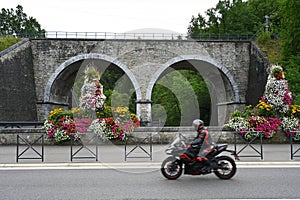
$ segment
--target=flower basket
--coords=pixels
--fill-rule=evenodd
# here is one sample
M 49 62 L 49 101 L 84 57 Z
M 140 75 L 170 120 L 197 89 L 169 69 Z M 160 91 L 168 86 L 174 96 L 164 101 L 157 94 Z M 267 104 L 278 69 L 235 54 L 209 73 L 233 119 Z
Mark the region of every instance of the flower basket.
M 81 140 L 86 143 L 91 143 L 95 136 L 104 142 L 111 141 L 115 144 L 118 143 L 124 145 L 125 137 L 130 135 L 130 134 L 135 128 L 139 126 L 139 121 L 137 116 L 133 114 L 128 114 L 129 118 L 122 115 L 116 115 L 115 114 L 116 118 L 111 117 L 103 118 L 97 118 L 93 120 L 86 118 L 72 118 L 76 114 L 73 112 L 78 112 L 77 108 L 69 111 L 63 110 L 59 108 L 52 111 L 51 112 L 44 124 L 44 128 L 48 136 L 49 140 L 57 144 L 70 144 L 69 141 L 72 140 L 76 142 L 76 140 Z M 118 108 L 115 109 L 118 110 Z
M 131 133 L 136 127 L 140 125 L 140 122 L 137 115 L 129 112 L 129 108 L 125 106 L 121 106 L 114 108 L 105 105 L 105 101 L 106 97 L 103 93 L 103 87 L 100 81 L 100 74 L 92 66 L 91 68 L 87 68 L 83 77 L 83 82 L 76 82 L 76 84 L 81 85 L 80 92 L 75 93 L 79 98 L 79 107 L 73 108 L 70 110 L 63 110 L 61 107 L 51 111 L 44 124 L 44 128 L 46 131 L 49 138 L 54 140 L 57 143 L 63 143 L 70 140 L 74 141 L 88 139 L 92 141 L 95 135 L 104 142 L 109 140 L 115 143 L 118 139 L 121 143 L 125 140 L 127 133 Z
M 259 116 L 252 116 L 248 118 L 238 117 L 234 117 L 230 119 L 228 124 L 224 126 L 228 126 L 234 130 L 243 137 L 246 141 L 250 141 L 254 138 L 257 137 L 257 133 L 261 131 L 263 139 L 268 139 L 272 138 L 276 134 L 279 129 L 280 125 L 280 121 L 276 118 L 266 118 Z
M 285 133 L 288 138 L 290 138 L 292 136 L 294 141 L 300 141 L 300 134 L 299 129 L 300 131 L 299 124 L 299 119 L 295 117 L 284 117 L 282 121 L 282 129 Z
M 265 89 L 264 95 L 259 102 L 255 107 L 247 106 L 244 111 L 240 111 L 236 110 L 231 116 L 229 122 L 224 125 L 230 127 L 241 134 L 246 140 L 250 140 L 256 135 L 246 132 L 252 129 L 263 133 L 263 138 L 264 140 L 273 138 L 280 133 L 280 128 L 289 138 L 292 131 L 299 130 L 300 106 L 296 105 L 292 105 L 293 97 L 292 99 L 292 94 L 289 89 L 287 80 L 285 80 L 284 73 L 282 67 L 276 65 L 272 65 L 270 69 L 270 73 L 268 79 Z M 296 133 L 293 138 L 295 140 L 300 140 L 300 134 Z

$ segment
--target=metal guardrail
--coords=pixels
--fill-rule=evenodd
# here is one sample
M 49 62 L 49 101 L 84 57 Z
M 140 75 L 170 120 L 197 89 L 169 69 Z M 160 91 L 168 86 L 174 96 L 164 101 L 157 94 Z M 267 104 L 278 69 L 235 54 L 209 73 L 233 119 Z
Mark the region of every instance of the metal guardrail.
M 44 125 L 44 122 L 30 121 L 0 121 L 0 127 L 7 128 L 17 128 L 28 127 L 32 127 L 36 128 L 41 127 Z
M 92 147 L 89 147 L 85 142 L 80 139 L 78 140 L 74 140 L 74 138 L 71 139 L 71 149 L 70 153 L 71 157 L 71 162 L 75 159 L 96 159 L 94 160 L 98 161 L 98 152 L 99 138 L 96 134 L 92 134 L 92 135 L 87 142 L 88 143 L 94 141 L 94 144 L 91 146 L 95 146 L 95 150 L 93 152 Z M 83 149 L 84 150 L 90 155 L 87 156 L 79 155 L 80 151 L 81 153 Z
M 36 139 L 32 140 L 31 141 L 28 135 L 27 136 L 27 137 L 22 134 L 17 134 L 17 149 L 16 154 L 17 152 L 16 159 L 17 164 L 19 160 L 22 159 L 41 159 L 43 163 L 44 161 L 44 134 L 40 134 Z M 34 152 L 35 157 L 26 157 L 25 153 L 29 151 L 30 150 L 32 150 L 33 154 Z M 41 145 L 39 149 L 39 147 L 34 147 L 35 144 L 36 146 L 38 141 L 41 141 Z M 21 146 L 23 146 L 24 144 L 25 148 L 21 152 Z
M 298 131 L 292 131 L 290 134 L 290 157 L 292 161 L 294 158 L 295 157 L 300 157 L 300 155 L 296 153 L 299 153 L 300 151 L 300 147 L 298 142 L 297 148 L 296 146 L 293 146 L 297 144 L 294 144 L 294 138 L 295 134 L 296 134 L 300 133 L 299 129 Z
M 152 133 L 150 132 L 143 136 L 136 137 L 132 137 L 127 135 L 126 136 L 124 148 L 125 152 L 125 160 L 126 162 L 128 158 L 148 158 L 151 160 L 152 160 L 153 154 L 153 146 Z M 142 156 L 137 156 L 137 153 L 134 157 L 134 155 L 131 156 L 129 155 L 135 152 L 136 154 L 137 150 L 141 150 Z
M 132 32 L 134 33 L 128 32 L 124 33 L 102 32 L 77 32 L 55 31 L 47 31 L 43 34 L 37 33 L 38 34 L 17 33 L 12 35 L 16 37 L 34 38 L 38 38 L 61 39 L 120 39 L 124 40 L 128 39 L 139 40 L 137 39 L 146 40 L 219 40 L 223 41 L 242 40 L 253 40 L 253 35 L 241 34 L 242 35 L 224 34 L 208 34 L 192 35 L 176 33 L 146 33 Z M 2 36 L 8 36 L 3 33 L 2 32 Z
M 246 131 L 244 132 L 256 133 L 255 137 L 249 140 L 246 139 L 238 133 L 236 132 L 234 132 L 234 150 L 238 156 L 239 157 L 260 157 L 261 160 L 263 160 L 263 139 L 262 141 L 263 135 L 262 137 L 262 132 L 258 131 L 250 130 L 251 131 Z M 255 154 L 249 155 L 240 155 L 240 153 L 246 149 L 248 147 L 253 150 L 253 153 Z M 237 137 L 240 137 L 242 140 L 243 141 L 241 149 L 238 150 L 237 147 Z M 259 149 L 254 146 L 254 141 L 258 140 L 259 138 Z

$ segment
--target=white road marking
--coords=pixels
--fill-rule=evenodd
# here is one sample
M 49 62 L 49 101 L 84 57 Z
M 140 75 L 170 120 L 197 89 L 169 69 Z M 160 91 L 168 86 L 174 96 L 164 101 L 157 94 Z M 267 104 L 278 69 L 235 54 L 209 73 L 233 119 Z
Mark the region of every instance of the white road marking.
M 59 169 L 160 169 L 162 163 L 158 162 L 142 162 L 138 163 L 133 163 L 48 163 L 26 164 L 0 164 L 0 170 L 38 170 Z M 238 168 L 300 168 L 300 162 L 236 162 Z

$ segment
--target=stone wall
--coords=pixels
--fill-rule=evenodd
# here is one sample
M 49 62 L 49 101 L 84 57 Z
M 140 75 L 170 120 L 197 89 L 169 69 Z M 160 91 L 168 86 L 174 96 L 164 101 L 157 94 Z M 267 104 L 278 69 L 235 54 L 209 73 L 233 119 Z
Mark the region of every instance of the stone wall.
M 1 52 L 0 57 L 0 95 L 0 121 L 36 121 L 37 119 L 35 82 L 34 77 L 33 64 L 33 60 L 31 48 L 31 44 L 29 40 L 24 40 L 15 45 Z
M 254 42 L 252 42 L 251 47 L 251 56 L 250 54 L 251 59 L 251 63 L 249 68 L 248 83 L 248 88 L 246 96 L 247 101 L 247 105 L 248 104 L 254 105 L 257 104 L 260 99 L 263 95 L 265 90 L 265 85 L 267 81 L 268 75 L 268 68 L 270 64 L 266 57 L 259 48 Z
M 169 144 L 180 134 L 186 137 L 194 137 L 195 133 L 191 127 L 138 127 L 132 135 L 132 136 L 141 141 L 147 136 L 151 133 L 152 135 L 152 140 L 154 144 Z M 0 129 L 0 145 L 16 145 L 17 134 L 20 134 L 27 139 L 33 141 L 41 135 L 46 133 L 42 128 L 7 128 L 5 129 Z M 234 143 L 234 132 L 226 130 L 223 130 L 219 127 L 209 127 L 209 132 L 214 142 L 219 143 L 227 143 L 231 144 Z M 264 139 L 262 143 L 269 144 L 285 144 L 290 142 L 288 138 L 283 132 L 279 132 L 271 139 Z M 45 143 L 47 145 L 55 145 L 55 143 L 47 138 L 45 134 Z M 237 137 L 237 143 L 243 143 L 243 140 L 239 137 Z M 82 135 L 82 136 L 84 140 L 84 135 Z

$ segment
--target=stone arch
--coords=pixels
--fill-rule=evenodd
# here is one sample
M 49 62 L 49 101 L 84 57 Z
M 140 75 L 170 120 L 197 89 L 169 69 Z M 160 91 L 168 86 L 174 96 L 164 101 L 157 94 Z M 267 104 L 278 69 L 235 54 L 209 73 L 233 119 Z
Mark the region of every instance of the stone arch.
M 176 63 L 181 62 L 179 61 L 197 60 L 209 63 L 219 69 L 227 78 L 231 85 L 234 97 L 234 101 L 236 102 L 240 102 L 240 97 L 239 93 L 238 86 L 233 77 L 227 68 L 218 63 L 214 60 L 210 58 L 199 55 L 182 55 L 177 57 L 176 57 L 168 61 L 159 68 L 152 77 L 149 83 L 146 93 L 146 99 L 152 100 L 151 99 L 152 90 L 154 86 L 154 85 L 166 69 Z
M 217 114 L 214 120 L 215 120 L 214 125 L 217 124 L 219 125 L 224 123 L 228 118 L 227 105 L 234 104 L 239 104 L 241 101 L 240 95 L 237 83 L 235 81 L 229 70 L 225 67 L 211 58 L 201 55 L 183 55 L 176 57 L 169 60 L 160 67 L 151 78 L 146 93 L 146 99 L 151 100 L 152 91 L 156 82 L 160 79 L 166 70 L 173 65 L 180 62 L 185 61 L 189 62 L 193 61 L 202 63 L 207 66 L 210 68 L 215 68 L 220 74 L 220 79 L 222 83 L 224 81 L 221 75 L 226 78 L 226 83 L 224 83 L 227 87 L 222 94 L 218 93 L 221 89 L 217 87 L 214 88 L 218 91 L 214 92 L 218 99 L 215 103 L 216 105 L 214 109 Z M 229 92 L 232 99 L 228 100 L 227 98 Z M 225 114 L 218 114 L 219 113 L 227 113 Z M 224 95 L 224 97 L 218 97 L 220 96 Z M 151 113 L 151 107 L 149 111 Z M 152 116 L 149 113 L 148 116 Z M 215 117 L 212 116 L 211 119 Z
M 78 55 L 69 59 L 61 64 L 50 77 L 45 87 L 44 96 L 44 102 L 47 104 L 55 103 L 57 102 L 52 102 L 51 98 L 53 86 L 55 82 L 61 73 L 71 65 L 76 62 L 88 59 L 95 59 L 102 60 L 106 61 L 115 65 L 124 71 L 124 72 L 129 78 L 136 92 L 137 99 L 141 99 L 141 93 L 139 84 L 132 72 L 130 71 L 126 65 L 114 58 L 106 55 L 94 53 L 89 53 L 91 54 L 84 54 Z M 48 106 L 45 111 L 46 115 L 50 111 Z

